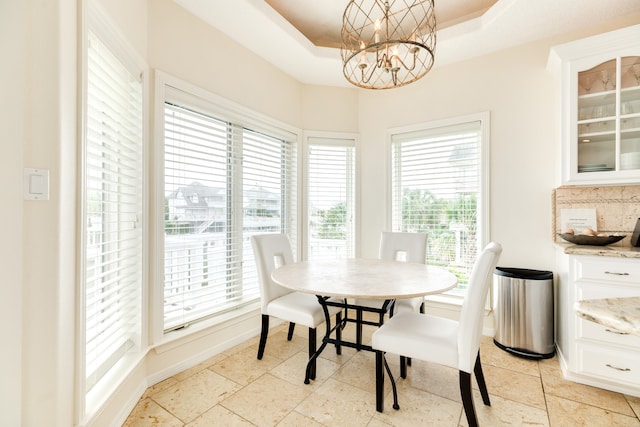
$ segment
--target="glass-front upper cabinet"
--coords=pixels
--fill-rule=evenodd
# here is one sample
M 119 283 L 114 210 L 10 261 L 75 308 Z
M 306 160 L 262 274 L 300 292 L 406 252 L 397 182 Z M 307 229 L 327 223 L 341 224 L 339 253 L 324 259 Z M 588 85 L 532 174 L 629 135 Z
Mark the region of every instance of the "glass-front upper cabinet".
M 554 47 L 550 56 L 550 66 L 561 71 L 562 115 L 562 184 L 603 184 L 640 183 L 640 25 Z
M 613 59 L 578 73 L 577 128 L 577 174 L 613 171 L 640 170 L 640 55 Z

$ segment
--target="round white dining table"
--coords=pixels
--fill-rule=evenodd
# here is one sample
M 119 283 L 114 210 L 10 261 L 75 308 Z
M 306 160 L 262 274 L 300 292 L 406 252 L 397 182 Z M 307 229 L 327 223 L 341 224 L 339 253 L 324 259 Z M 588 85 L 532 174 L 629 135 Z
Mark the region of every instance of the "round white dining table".
M 362 350 L 374 351 L 371 347 L 362 344 L 360 333 L 362 324 L 381 326 L 388 305 L 397 299 L 418 297 L 445 292 L 455 287 L 457 283 L 457 277 L 443 268 L 419 263 L 373 259 L 356 258 L 352 259 L 313 261 L 307 261 L 283 265 L 272 272 L 271 277 L 275 283 L 295 291 L 317 295 L 325 315 L 326 331 L 322 344 L 308 362 L 305 380 L 306 385 L 315 377 L 314 362 L 329 342 L 335 344 L 338 354 L 342 345 Z M 359 326 L 355 343 L 342 340 L 340 331 L 349 322 L 354 322 Z M 345 309 L 345 316 L 332 328 L 327 306 L 339 306 Z M 346 299 L 385 300 L 381 308 L 375 308 L 348 303 Z M 363 319 L 362 311 L 379 313 L 380 322 L 373 322 Z M 349 318 L 346 311 L 350 309 L 354 309 L 358 315 L 355 319 Z M 392 385 L 395 390 L 395 384 L 387 365 L 387 370 L 392 381 Z M 336 338 L 331 338 L 332 331 L 336 331 Z
M 386 300 L 417 297 L 446 292 L 457 285 L 457 277 L 443 268 L 425 264 L 373 259 L 356 258 L 351 259 L 299 262 L 285 265 L 273 271 L 271 277 L 277 284 L 296 291 L 318 295 L 336 297 Z

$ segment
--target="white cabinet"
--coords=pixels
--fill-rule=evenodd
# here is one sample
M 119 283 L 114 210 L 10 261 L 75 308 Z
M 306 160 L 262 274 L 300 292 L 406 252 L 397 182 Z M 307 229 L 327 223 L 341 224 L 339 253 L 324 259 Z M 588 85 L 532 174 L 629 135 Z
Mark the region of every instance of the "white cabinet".
M 566 378 L 579 382 L 615 391 L 638 396 L 640 392 L 640 337 L 621 332 L 578 317 L 575 312 L 575 304 L 578 300 L 635 296 L 640 295 L 640 259 L 617 258 L 598 256 L 572 255 L 562 255 L 567 268 L 565 278 L 559 285 L 562 289 L 559 296 L 558 314 L 560 327 L 563 331 L 558 331 L 558 352 Z
M 559 76 L 561 87 L 561 110 L 562 184 L 615 184 L 640 182 L 640 24 L 623 29 L 558 46 L 551 49 L 549 65 Z

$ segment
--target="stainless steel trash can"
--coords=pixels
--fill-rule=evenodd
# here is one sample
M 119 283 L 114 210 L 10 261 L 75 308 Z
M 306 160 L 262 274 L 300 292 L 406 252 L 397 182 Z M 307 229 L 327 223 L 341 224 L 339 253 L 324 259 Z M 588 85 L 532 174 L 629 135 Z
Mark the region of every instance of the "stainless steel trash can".
M 494 312 L 495 330 L 494 343 L 502 349 L 517 356 L 534 359 L 551 358 L 555 353 L 554 332 L 554 310 L 553 273 L 549 271 L 534 270 L 518 268 L 497 267 L 494 276 Z

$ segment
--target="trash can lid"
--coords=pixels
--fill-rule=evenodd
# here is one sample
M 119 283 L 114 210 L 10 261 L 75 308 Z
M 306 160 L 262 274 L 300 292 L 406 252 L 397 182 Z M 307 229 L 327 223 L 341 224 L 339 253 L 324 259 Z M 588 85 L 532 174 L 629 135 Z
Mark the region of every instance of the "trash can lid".
M 533 280 L 547 280 L 553 278 L 553 273 L 550 271 L 534 270 L 530 269 L 516 268 L 500 267 L 496 267 L 495 274 L 507 277 L 514 278 L 519 278 Z

